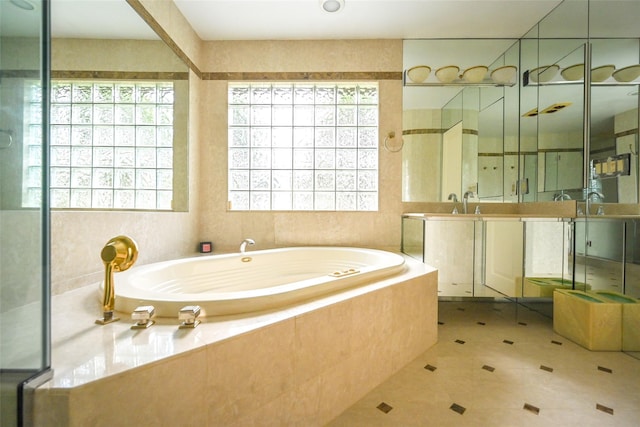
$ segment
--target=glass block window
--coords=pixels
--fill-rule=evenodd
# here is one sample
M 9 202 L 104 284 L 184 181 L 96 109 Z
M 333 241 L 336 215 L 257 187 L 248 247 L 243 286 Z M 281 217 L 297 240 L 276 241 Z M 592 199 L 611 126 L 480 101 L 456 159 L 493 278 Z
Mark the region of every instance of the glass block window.
M 228 95 L 228 187 L 230 210 L 305 210 L 328 211 L 377 211 L 378 205 L 378 83 L 229 83 Z
M 170 210 L 173 191 L 173 125 L 174 91 L 173 82 L 85 81 L 52 81 L 50 123 L 50 178 L 51 208 L 139 209 Z M 30 159 L 27 152 L 25 156 L 25 170 L 29 170 L 37 162 Z
M 40 208 L 42 201 L 42 91 L 40 81 L 25 81 L 24 88 L 24 98 L 26 102 L 24 103 L 23 126 L 23 147 L 22 190 L 22 206 L 27 207 Z

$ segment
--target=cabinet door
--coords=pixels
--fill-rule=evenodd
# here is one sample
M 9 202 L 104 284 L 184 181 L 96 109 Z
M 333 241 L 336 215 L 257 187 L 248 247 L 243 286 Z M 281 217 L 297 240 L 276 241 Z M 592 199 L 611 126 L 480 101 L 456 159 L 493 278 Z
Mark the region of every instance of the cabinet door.
M 508 296 L 519 296 L 520 284 L 523 268 L 523 223 L 519 221 L 486 221 L 485 252 L 485 285 L 494 289 Z
M 566 152 L 559 152 L 557 162 L 557 190 L 575 189 L 583 187 L 582 178 L 582 169 L 583 159 L 582 152 L 572 151 Z
M 588 221 L 582 221 L 576 222 L 576 251 L 577 255 L 597 258 L 612 261 L 621 262 L 623 257 L 624 221 L 615 221 L 599 219 L 592 219 Z
M 471 296 L 474 279 L 474 268 L 475 220 L 460 220 L 444 221 L 425 221 L 424 256 L 424 263 L 438 269 L 439 296 Z

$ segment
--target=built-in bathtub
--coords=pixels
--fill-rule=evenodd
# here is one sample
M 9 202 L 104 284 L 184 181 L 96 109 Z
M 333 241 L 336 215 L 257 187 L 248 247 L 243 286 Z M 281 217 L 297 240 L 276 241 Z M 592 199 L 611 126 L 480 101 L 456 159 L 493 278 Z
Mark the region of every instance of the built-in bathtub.
M 239 253 L 196 257 L 160 262 L 132 268 L 115 276 L 116 311 L 131 313 L 139 305 L 153 305 L 157 317 L 176 317 L 180 308 L 189 305 L 198 305 L 201 309 L 201 316 L 229 315 L 254 312 L 282 307 L 373 281 L 399 273 L 405 269 L 404 257 L 398 254 L 380 250 L 349 247 L 291 247 Z
M 192 425 L 240 426 L 253 425 L 292 425 L 323 426 L 434 344 L 437 339 L 437 270 L 403 255 L 402 271 L 362 283 L 353 282 L 344 289 L 295 303 L 283 308 L 236 315 L 208 316 L 195 329 L 181 328 L 177 316 L 157 318 L 154 325 L 146 329 L 131 329 L 135 321 L 122 313 L 120 321 L 101 326 L 94 323 L 102 313 L 95 283 L 52 297 L 52 356 L 53 378 L 35 391 L 35 427 L 58 425 L 73 427 L 100 425 L 184 425 L 186 420 Z M 126 273 L 115 273 L 115 290 Z M 255 257 L 261 251 L 250 251 L 243 256 Z M 204 260 L 215 257 L 199 256 Z

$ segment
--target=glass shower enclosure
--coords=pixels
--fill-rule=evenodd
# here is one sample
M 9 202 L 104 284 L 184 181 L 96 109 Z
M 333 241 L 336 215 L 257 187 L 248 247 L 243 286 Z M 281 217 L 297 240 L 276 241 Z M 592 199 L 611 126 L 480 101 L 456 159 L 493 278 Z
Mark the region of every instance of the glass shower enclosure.
M 35 387 L 51 377 L 50 356 L 49 217 L 47 183 L 49 62 L 49 0 L 0 0 L 0 423 L 3 427 L 32 425 L 32 396 Z

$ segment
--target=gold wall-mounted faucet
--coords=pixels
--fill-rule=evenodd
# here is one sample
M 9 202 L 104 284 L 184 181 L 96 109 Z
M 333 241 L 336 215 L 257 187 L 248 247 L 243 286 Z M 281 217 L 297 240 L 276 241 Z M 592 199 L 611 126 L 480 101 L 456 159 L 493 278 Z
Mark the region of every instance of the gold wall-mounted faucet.
M 138 250 L 137 245 L 134 240 L 127 236 L 122 235 L 113 238 L 106 243 L 101 252 L 101 258 L 104 264 L 105 268 L 103 303 L 103 318 L 96 320 L 96 323 L 102 325 L 120 320 L 119 318 L 114 317 L 113 313 L 115 308 L 115 295 L 113 275 L 114 271 L 119 272 L 124 271 L 131 267 L 136 261 L 138 256 Z

